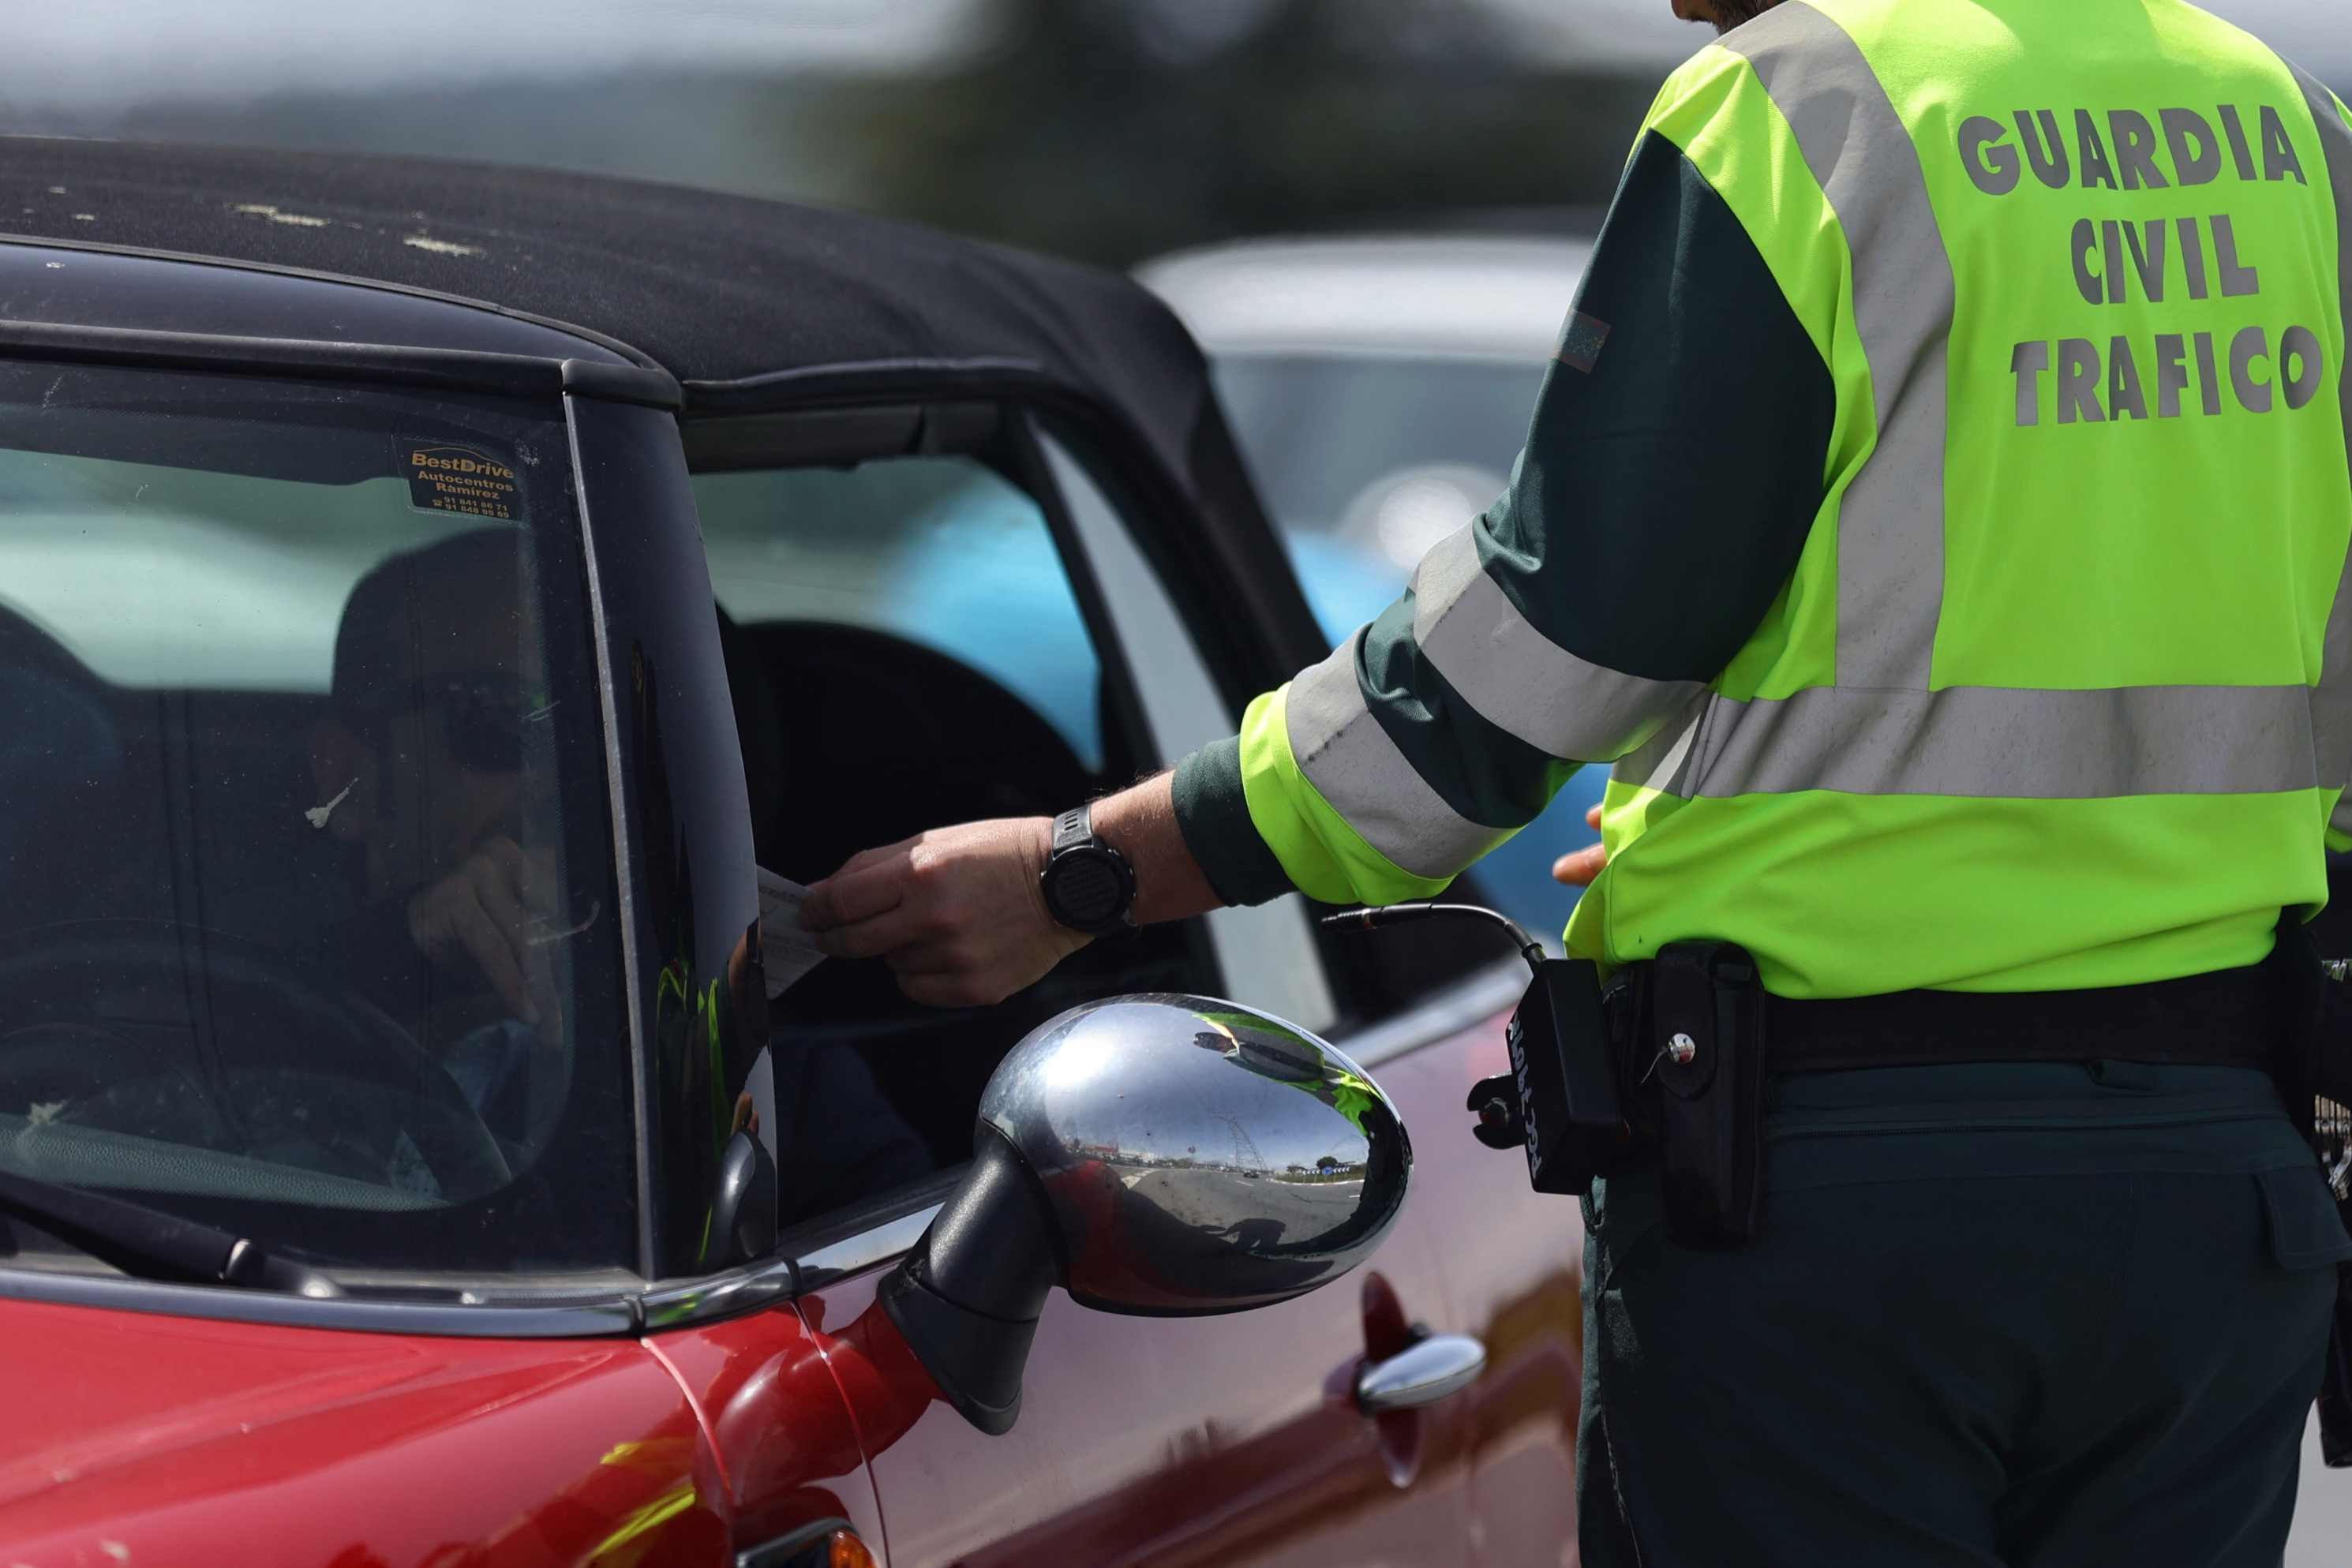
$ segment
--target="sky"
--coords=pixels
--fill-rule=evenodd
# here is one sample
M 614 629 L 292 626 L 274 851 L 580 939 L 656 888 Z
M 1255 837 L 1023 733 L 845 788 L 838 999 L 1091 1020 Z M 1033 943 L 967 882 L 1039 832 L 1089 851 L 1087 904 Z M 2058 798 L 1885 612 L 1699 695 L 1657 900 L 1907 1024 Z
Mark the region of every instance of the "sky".
M 399 5 L 358 0 L 101 0 L 94 4 L 9 6 L 0 52 L 0 108 L 21 110 L 39 104 L 126 105 L 160 99 L 254 97 L 282 89 L 379 88 L 414 82 L 449 86 L 509 78 L 599 74 L 633 66 L 825 71 L 922 70 L 989 43 L 990 0 L 408 0 Z M 1672 19 L 1664 0 L 1467 0 L 1515 26 L 1532 53 L 1556 58 L 1654 64 L 1661 70 L 1704 42 L 1704 31 Z M 2338 0 L 2208 0 L 2209 7 L 2256 31 L 2283 51 L 2338 81 L 2352 75 L 2352 35 Z M 1269 0 L 1105 0 L 1101 3 L 1158 6 L 1176 37 L 1212 46 L 1219 30 L 1244 27 Z

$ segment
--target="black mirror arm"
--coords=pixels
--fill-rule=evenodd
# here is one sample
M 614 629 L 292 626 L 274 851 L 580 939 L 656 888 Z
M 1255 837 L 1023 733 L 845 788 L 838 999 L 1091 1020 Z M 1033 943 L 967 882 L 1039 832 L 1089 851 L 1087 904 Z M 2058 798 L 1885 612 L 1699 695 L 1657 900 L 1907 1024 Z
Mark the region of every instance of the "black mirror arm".
M 1061 1276 L 1051 1215 L 1044 1192 L 1012 1145 L 992 1127 L 981 1129 L 971 1169 L 906 1260 L 883 1281 L 878 1292 L 882 1306 L 946 1398 L 976 1428 L 994 1436 L 1009 1431 L 1018 1418 L 1025 1364 L 1046 1293 Z
M 709 1247 L 714 1252 L 705 1260 L 713 1268 L 756 1261 L 774 1252 L 778 1228 L 775 1164 L 749 1128 L 735 1131 L 722 1151 L 709 1223 Z

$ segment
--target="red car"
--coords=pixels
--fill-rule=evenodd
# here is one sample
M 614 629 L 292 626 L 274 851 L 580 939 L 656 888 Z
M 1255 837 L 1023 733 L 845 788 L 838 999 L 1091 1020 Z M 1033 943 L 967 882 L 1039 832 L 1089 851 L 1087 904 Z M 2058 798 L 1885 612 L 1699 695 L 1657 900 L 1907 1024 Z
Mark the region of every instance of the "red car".
M 1578 1217 L 1468 1135 L 1465 1094 L 1505 1066 L 1501 1027 L 1525 971 L 1481 930 L 1327 936 L 1299 899 L 1101 942 L 999 1008 L 949 1014 L 911 1007 L 876 965 L 805 964 L 761 925 L 759 866 L 807 883 L 856 851 L 955 820 L 1057 810 L 1232 732 L 1245 700 L 1325 651 L 1181 328 L 1122 278 L 862 218 L 641 184 L 433 164 L 20 140 L 0 147 L 0 1327 L 13 1415 L 0 1447 L 0 1562 L 55 1568 L 140 1564 L 1381 1564 L 1570 1563 L 1580 1333 Z

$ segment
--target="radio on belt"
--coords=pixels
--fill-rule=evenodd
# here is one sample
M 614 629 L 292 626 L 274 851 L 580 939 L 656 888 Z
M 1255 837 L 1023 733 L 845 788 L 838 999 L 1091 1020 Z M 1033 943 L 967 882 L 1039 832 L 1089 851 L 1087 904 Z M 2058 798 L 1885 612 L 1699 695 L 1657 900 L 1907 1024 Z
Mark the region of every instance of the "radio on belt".
M 1581 1197 L 1627 1145 L 1631 1136 L 1621 1108 L 1604 1023 L 1599 970 L 1591 961 L 1551 958 L 1520 926 L 1497 912 L 1475 905 L 1420 903 L 1347 911 L 1323 918 L 1323 925 L 1339 929 L 1369 930 L 1434 916 L 1478 918 L 1507 929 L 1532 969 L 1534 977 L 1509 1022 L 1507 1038 L 1513 1071 L 1474 1084 L 1465 1107 L 1478 1117 L 1474 1134 L 1489 1148 L 1524 1148 L 1532 1186 L 1537 1192 Z

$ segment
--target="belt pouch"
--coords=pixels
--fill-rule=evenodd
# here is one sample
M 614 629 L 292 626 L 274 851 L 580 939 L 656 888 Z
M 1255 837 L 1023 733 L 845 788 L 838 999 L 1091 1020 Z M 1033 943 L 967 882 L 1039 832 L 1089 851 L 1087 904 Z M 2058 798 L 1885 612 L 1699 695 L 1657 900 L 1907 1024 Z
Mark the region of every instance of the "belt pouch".
M 1660 1085 L 1658 1111 L 1664 1215 L 1672 1239 L 1685 1246 L 1726 1249 L 1752 1241 L 1760 1222 L 1764 1068 L 1764 997 L 1754 961 L 1745 950 L 1732 944 L 1694 941 L 1671 944 L 1660 950 L 1650 972 L 1650 1023 L 1645 1042 Z
M 1595 1175 L 1605 1170 L 1624 1144 L 1624 1133 L 1597 967 L 1588 960 L 1547 959 L 1542 963 L 1507 1029 L 1507 1039 L 1521 1113 L 1531 1186 L 1538 1193 L 1585 1196 Z

